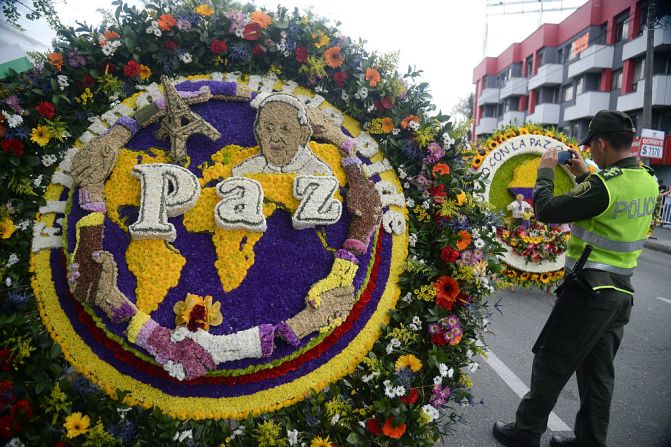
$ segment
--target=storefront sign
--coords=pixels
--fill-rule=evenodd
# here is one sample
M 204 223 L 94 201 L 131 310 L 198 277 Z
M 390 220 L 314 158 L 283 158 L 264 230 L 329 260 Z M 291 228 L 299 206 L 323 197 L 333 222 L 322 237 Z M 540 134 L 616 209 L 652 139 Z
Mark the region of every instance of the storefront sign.
M 640 156 L 642 158 L 662 159 L 664 156 L 664 132 L 650 129 L 642 129 L 641 139 Z

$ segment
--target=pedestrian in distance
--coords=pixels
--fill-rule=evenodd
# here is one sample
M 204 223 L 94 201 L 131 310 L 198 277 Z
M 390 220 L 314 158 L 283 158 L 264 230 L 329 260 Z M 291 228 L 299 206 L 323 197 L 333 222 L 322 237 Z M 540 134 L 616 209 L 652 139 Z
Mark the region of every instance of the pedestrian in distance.
M 636 130 L 631 119 L 623 112 L 604 110 L 595 115 L 581 144 L 589 146 L 594 160 L 601 171 L 591 175 L 585 162 L 577 151 L 573 151 L 567 167 L 576 177 L 577 185 L 567 194 L 553 197 L 554 173 L 557 163 L 557 149 L 549 149 L 542 156 L 533 195 L 536 216 L 539 221 L 560 223 L 573 222 L 566 258 L 565 268 L 574 270 L 556 291 L 558 298 L 552 311 L 532 350 L 534 354 L 531 376 L 530 390 L 521 400 L 513 423 L 496 422 L 492 430 L 495 438 L 508 447 L 535 447 L 540 445 L 541 436 L 547 427 L 548 418 L 562 390 L 575 371 L 581 402 L 575 421 L 574 437 L 553 436 L 549 442 L 552 447 L 605 447 L 614 382 L 614 359 L 630 316 L 634 291 L 630 281 L 652 220 L 659 189 L 650 169 L 641 165 L 630 149 Z

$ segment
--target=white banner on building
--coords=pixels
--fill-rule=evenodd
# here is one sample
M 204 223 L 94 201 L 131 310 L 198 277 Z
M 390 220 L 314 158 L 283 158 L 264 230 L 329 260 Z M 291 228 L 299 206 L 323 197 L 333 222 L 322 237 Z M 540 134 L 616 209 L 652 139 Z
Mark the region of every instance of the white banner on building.
M 649 129 L 642 129 L 640 149 L 640 158 L 647 158 L 662 159 L 664 155 L 664 141 L 665 133 L 661 131 Z

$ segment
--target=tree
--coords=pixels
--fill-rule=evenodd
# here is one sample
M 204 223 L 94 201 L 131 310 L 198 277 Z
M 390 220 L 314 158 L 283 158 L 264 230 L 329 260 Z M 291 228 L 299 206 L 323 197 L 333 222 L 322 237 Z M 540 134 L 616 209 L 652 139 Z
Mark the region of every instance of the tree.
M 32 0 L 31 4 L 29 0 L 3 0 L 0 12 L 5 20 L 11 25 L 19 29 L 23 29 L 19 23 L 20 20 L 24 15 L 27 20 L 37 20 L 43 17 L 55 31 L 63 27 L 57 14 L 54 7 L 53 0 Z
M 463 118 L 468 119 L 472 119 L 473 115 L 473 104 L 474 96 L 471 92 L 468 97 L 463 98 L 459 99 L 456 105 L 454 106 L 453 111 L 454 114 L 463 116 Z

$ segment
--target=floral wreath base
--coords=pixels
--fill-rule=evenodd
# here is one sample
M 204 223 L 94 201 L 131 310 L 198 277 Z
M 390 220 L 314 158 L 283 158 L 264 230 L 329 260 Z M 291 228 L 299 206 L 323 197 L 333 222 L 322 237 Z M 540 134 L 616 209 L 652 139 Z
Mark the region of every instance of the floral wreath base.
M 250 141 L 250 109 L 239 99 L 245 91 L 253 92 L 262 83 L 279 92 L 303 95 L 308 103 L 280 99 L 304 115 L 308 112 L 317 122 L 322 109 L 334 109 L 305 89 L 268 77 L 255 86 L 235 82 L 236 76 L 215 74 L 178 80 L 175 88 L 164 78 L 165 96 L 155 83 L 123 103 L 129 113 L 100 122 L 79 140 L 87 145 L 70 151 L 47 190 L 50 205 L 40 211 L 43 227 L 34 239 L 35 288 L 44 321 L 72 363 L 112 396 L 117 388 L 129 390 L 128 402 L 157 407 L 178 418 L 239 418 L 276 410 L 294 403 L 349 373 L 370 350 L 399 295 L 398 280 L 407 251 L 404 200 L 394 201 L 402 187 L 388 163 L 371 173 L 371 183 L 362 167 L 384 160 L 382 154 L 370 148 L 370 138 L 352 122 L 346 127 L 342 154 L 332 145 L 310 144 L 310 150 L 296 154 L 296 173 L 248 173 L 224 192 L 223 181 L 215 188 L 208 186 L 236 171 L 232 161 L 255 155 L 254 150 L 229 145 L 237 140 Z M 264 279 L 254 273 L 277 264 L 262 260 L 272 252 L 285 253 L 281 245 L 299 241 L 284 230 L 276 237 L 280 210 L 294 211 L 293 227 L 316 235 L 312 242 L 322 249 L 306 249 L 308 264 L 297 259 Z M 200 142 L 196 151 L 171 151 L 171 157 L 152 147 L 156 143 L 150 131 L 158 114 L 171 121 L 171 142 L 187 140 L 191 132 L 209 132 L 210 145 Z M 212 271 L 211 257 L 199 257 L 185 243 L 203 247 L 191 233 L 210 233 L 219 258 L 213 262 L 218 274 L 209 280 L 189 272 Z M 272 313 L 253 306 L 279 282 L 285 288 Z M 265 142 L 261 114 L 269 119 L 262 105 L 273 97 L 265 93 L 264 100 L 250 103 L 258 107 L 254 137 Z M 238 302 L 275 321 L 260 322 L 253 311 L 248 319 L 228 303 Z M 350 215 L 341 219 L 338 197 L 348 183 L 347 205 Z M 61 240 L 69 262 L 67 276 L 70 291 L 63 288 Z M 334 172 L 332 177 L 300 175 L 309 166 Z M 264 227 L 249 227 L 247 213 L 259 214 Z M 45 237 L 59 222 L 64 227 L 62 239 Z M 297 277 L 289 271 L 296 268 L 304 280 L 293 279 L 293 288 L 279 277 Z M 129 225 L 124 214 L 139 206 L 136 222 Z M 187 98 L 211 123 L 188 111 Z M 306 309 L 297 313 L 296 297 L 306 296 Z M 229 293 L 212 297 L 213 281 Z M 334 113 L 312 125 L 323 131 Z M 189 169 L 165 163 L 171 159 L 186 163 Z M 179 227 L 166 219 L 184 214 Z M 231 105 L 220 105 L 223 99 L 235 100 Z M 328 258 L 336 255 L 329 273 Z M 338 221 L 350 222 L 348 232 Z M 256 289 L 262 290 L 260 298 L 252 298 Z M 354 151 L 361 146 L 369 157 Z M 312 151 L 329 163 L 318 162 Z M 221 139 L 230 143 L 221 151 Z M 321 279 L 314 272 L 328 272 Z
M 567 144 L 566 136 L 551 129 L 545 130 L 537 125 L 529 125 L 520 127 L 513 126 L 498 132 L 484 142 L 482 148 L 475 155 L 470 166 L 474 169 L 487 177 L 484 190 L 481 194 L 481 198 L 485 201 L 489 200 L 492 182 L 497 171 L 506 161 L 523 154 L 541 154 L 550 147 L 557 147 L 561 150 L 578 149 L 573 143 Z M 555 259 L 548 259 L 533 261 L 517 253 L 513 247 L 501 239 L 502 246 L 506 249 L 501 260 L 511 268 L 512 272 L 528 272 L 532 274 L 549 274 L 550 281 L 557 282 L 558 272 L 564 270 L 565 252 L 558 253 Z M 523 280 L 519 275 L 515 275 L 516 283 L 521 284 L 527 281 L 526 274 Z M 575 183 L 574 177 L 565 165 L 561 167 Z M 532 280 L 526 284 L 544 284 L 546 283 Z

